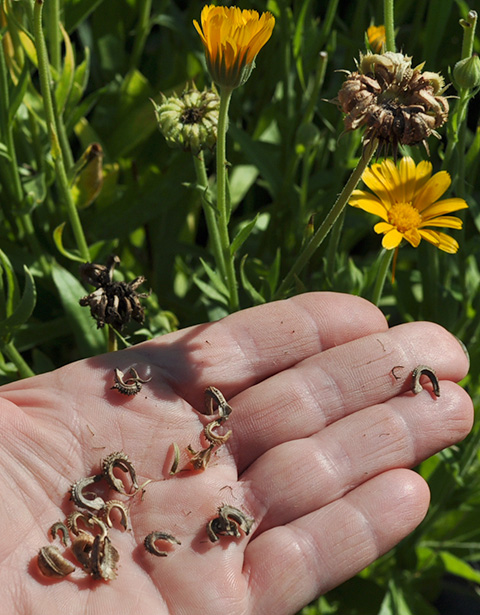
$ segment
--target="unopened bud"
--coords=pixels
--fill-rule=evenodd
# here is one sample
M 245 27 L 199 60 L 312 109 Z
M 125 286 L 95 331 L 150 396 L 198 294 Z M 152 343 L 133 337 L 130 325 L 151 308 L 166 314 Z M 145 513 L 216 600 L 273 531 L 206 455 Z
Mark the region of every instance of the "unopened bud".
M 453 72 L 455 83 L 460 87 L 466 89 L 471 89 L 480 86 L 480 58 L 475 54 L 470 57 L 462 60 L 456 63 Z

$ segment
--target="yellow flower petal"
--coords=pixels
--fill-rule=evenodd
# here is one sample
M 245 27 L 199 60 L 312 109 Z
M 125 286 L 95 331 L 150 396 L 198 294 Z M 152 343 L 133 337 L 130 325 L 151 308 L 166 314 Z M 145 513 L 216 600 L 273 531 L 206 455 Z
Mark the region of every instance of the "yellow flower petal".
M 349 200 L 349 204 L 354 207 L 359 208 L 367 212 L 378 216 L 384 220 L 388 220 L 388 215 L 382 202 L 374 195 L 370 193 L 358 190 L 355 190 Z
M 419 232 L 424 239 L 428 241 L 434 245 L 438 248 L 448 253 L 453 254 L 457 252 L 459 248 L 458 242 L 453 238 L 443 233 L 432 230 L 425 229 L 421 229 Z
M 374 227 L 374 231 L 379 234 L 386 233 L 395 228 L 393 226 L 387 222 L 378 222 Z
M 206 5 L 201 12 L 201 28 L 196 20 L 192 21 L 201 38 L 205 49 L 205 54 L 208 68 L 213 80 L 219 85 L 234 88 L 244 83 L 250 74 L 255 57 L 271 36 L 276 19 L 267 11 L 260 16 L 256 10 L 243 10 L 236 7 L 217 7 L 213 5 Z
M 400 232 L 395 229 L 392 229 L 384 235 L 382 242 L 382 246 L 386 249 L 393 249 L 400 245 L 403 238 L 403 236 Z
M 439 201 L 428 207 L 422 211 L 422 217 L 425 221 L 430 218 L 442 215 L 463 209 L 468 208 L 468 204 L 466 203 L 464 199 L 456 198 L 444 199 L 446 200 Z
M 417 178 L 415 163 L 411 157 L 406 156 L 401 159 L 398 167 L 399 173 L 400 186 L 398 188 L 398 192 L 401 193 L 401 200 L 404 202 L 412 202 L 415 193 Z
M 421 212 L 434 203 L 442 196 L 449 187 L 451 183 L 451 178 L 448 172 L 444 171 L 440 171 L 428 180 L 422 189 L 417 194 L 413 202 L 413 206 L 417 208 Z
M 422 228 L 424 225 L 427 226 L 442 227 L 446 228 L 461 229 L 463 225 L 463 221 L 459 218 L 454 216 L 442 216 L 437 218 L 428 220 L 421 224 L 418 228 Z
M 416 168 L 416 173 L 415 194 L 419 192 L 427 182 L 430 178 L 433 170 L 432 164 L 428 161 L 421 161 Z
M 421 235 L 417 229 L 411 229 L 409 230 L 404 232 L 403 235 L 404 237 L 412 246 L 416 248 L 420 243 L 421 239 Z

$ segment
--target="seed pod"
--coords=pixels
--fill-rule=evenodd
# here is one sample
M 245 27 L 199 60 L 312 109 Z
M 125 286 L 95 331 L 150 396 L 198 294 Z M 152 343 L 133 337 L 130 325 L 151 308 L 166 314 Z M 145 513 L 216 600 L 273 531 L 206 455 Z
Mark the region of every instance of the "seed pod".
M 219 389 L 213 386 L 210 386 L 205 389 L 205 410 L 207 415 L 212 415 L 218 410 L 219 419 L 227 420 L 232 411 L 231 406 L 226 402 L 225 398 Z M 215 409 L 215 403 L 217 407 Z
M 54 578 L 62 578 L 69 575 L 75 570 L 75 566 L 70 562 L 64 558 L 57 547 L 53 545 L 49 545 L 41 548 L 37 558 L 38 566 L 43 575 Z
M 59 521 L 51 525 L 49 532 L 54 540 L 57 536 L 58 532 L 62 533 L 61 543 L 66 547 L 69 545 L 70 541 L 69 531 L 67 526 L 63 522 Z
M 129 529 L 128 528 L 128 523 L 129 513 L 124 503 L 118 500 L 109 500 L 106 504 L 104 511 L 105 519 L 107 525 L 111 528 L 113 525 L 110 515 L 113 509 L 118 509 L 121 514 L 120 523 L 125 530 Z
M 125 395 L 132 396 L 140 392 L 143 384 L 150 382 L 152 378 L 144 379 L 140 378 L 136 370 L 132 367 L 129 371 L 131 377 L 125 379 L 125 374 L 119 369 L 115 367 L 114 374 L 114 380 L 115 384 L 110 389 L 117 389 L 121 393 Z
M 94 536 L 85 532 L 83 532 L 73 540 L 72 551 L 75 557 L 84 570 L 87 572 L 91 572 L 91 554 L 95 538 Z
M 208 536 L 211 542 L 215 542 L 219 540 L 220 536 L 232 536 L 238 539 L 241 535 L 240 529 L 248 536 L 255 520 L 249 518 L 239 509 L 226 505 L 222 505 L 218 510 L 218 516 L 213 519 L 208 523 L 206 528 Z

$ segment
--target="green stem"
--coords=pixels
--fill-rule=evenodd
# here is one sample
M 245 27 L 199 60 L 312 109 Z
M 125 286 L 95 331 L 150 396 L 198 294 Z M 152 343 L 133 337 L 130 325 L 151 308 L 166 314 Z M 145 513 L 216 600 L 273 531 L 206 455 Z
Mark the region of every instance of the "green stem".
M 112 326 L 108 325 L 108 333 L 107 352 L 114 352 L 118 350 L 118 342 L 117 337 L 115 331 Z
M 64 202 L 79 252 L 86 261 L 90 260 L 88 247 L 78 213 L 71 194 L 66 172 L 64 160 L 56 128 L 57 124 L 53 106 L 51 88 L 51 81 L 48 56 L 42 26 L 42 18 L 43 0 L 36 0 L 34 8 L 34 29 L 36 50 L 37 50 L 40 85 L 43 100 L 46 122 L 50 140 L 52 155 L 54 161 L 59 191 Z
M 3 347 L 4 354 L 5 353 L 9 359 L 16 367 L 21 378 L 26 378 L 36 375 L 33 371 L 25 361 L 17 349 L 12 341 L 11 341 Z
M 239 304 L 238 291 L 234 266 L 234 258 L 230 250 L 230 242 L 228 230 L 228 225 L 230 213 L 227 209 L 227 170 L 226 147 L 226 134 L 228 127 L 228 111 L 233 89 L 226 87 L 220 88 L 220 103 L 217 132 L 217 145 L 216 160 L 217 182 L 217 192 L 218 230 L 225 267 L 226 281 L 229 292 L 230 311 L 235 311 L 239 309 Z
M 319 97 L 319 93 L 324 81 L 328 60 L 328 54 L 325 50 L 319 53 L 313 88 L 311 95 L 308 101 L 307 107 L 303 118 L 302 123 L 307 123 L 311 122 L 314 116 L 315 109 L 318 103 Z
M 384 5 L 384 21 L 386 36 L 386 51 L 392 52 L 396 51 L 395 41 L 394 18 L 394 0 L 384 0 L 383 7 Z
M 202 199 L 203 208 L 212 250 L 219 274 L 221 275 L 222 279 L 226 279 L 226 271 L 225 262 L 215 210 L 208 196 L 208 187 L 209 187 L 203 151 L 193 157 L 194 165 L 198 185 L 204 189 L 204 193 Z
M 138 22 L 135 29 L 135 38 L 130 63 L 130 69 L 134 69 L 137 65 L 140 59 L 150 28 L 150 16 L 152 4 L 152 0 L 140 0 L 138 9 L 139 15 Z
M 478 16 L 476 11 L 471 10 L 468 14 L 466 20 L 460 20 L 460 23 L 463 28 L 464 32 L 462 44 L 462 50 L 461 59 L 470 58 L 473 52 L 473 48 L 475 36 L 475 33 Z
M 60 0 L 49 0 L 47 16 L 47 21 L 50 59 L 52 67 L 59 72 L 61 68 L 61 41 L 59 24 L 60 22 Z
M 392 260 L 395 250 L 383 250 L 383 254 L 380 256 L 380 260 L 378 268 L 374 287 L 371 301 L 374 305 L 378 306 L 380 302 L 386 278 L 388 272 L 390 268 L 390 264 Z
M 374 139 L 363 148 L 362 154 L 358 163 L 330 211 L 319 228 L 305 247 L 300 254 L 290 270 L 283 280 L 274 296 L 274 300 L 283 298 L 286 294 L 293 284 L 295 279 L 300 273 L 328 234 L 339 216 L 346 206 L 351 195 L 360 180 L 362 175 L 369 163 L 377 147 L 377 141 Z

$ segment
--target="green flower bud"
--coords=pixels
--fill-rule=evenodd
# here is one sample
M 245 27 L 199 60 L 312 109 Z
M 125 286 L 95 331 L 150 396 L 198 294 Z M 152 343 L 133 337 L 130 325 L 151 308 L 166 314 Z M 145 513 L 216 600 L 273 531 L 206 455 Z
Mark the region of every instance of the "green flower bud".
M 480 58 L 475 54 L 470 57 L 462 60 L 456 63 L 453 72 L 455 83 L 460 87 L 466 89 L 471 89 L 480 86 Z
M 220 101 L 219 97 L 213 89 L 205 89 L 201 92 L 195 88 L 185 91 L 179 96 L 165 97 L 163 94 L 160 106 L 153 101 L 156 117 L 160 130 L 170 146 L 178 147 L 195 155 L 205 149 L 212 149 L 216 146 L 218 116 Z

